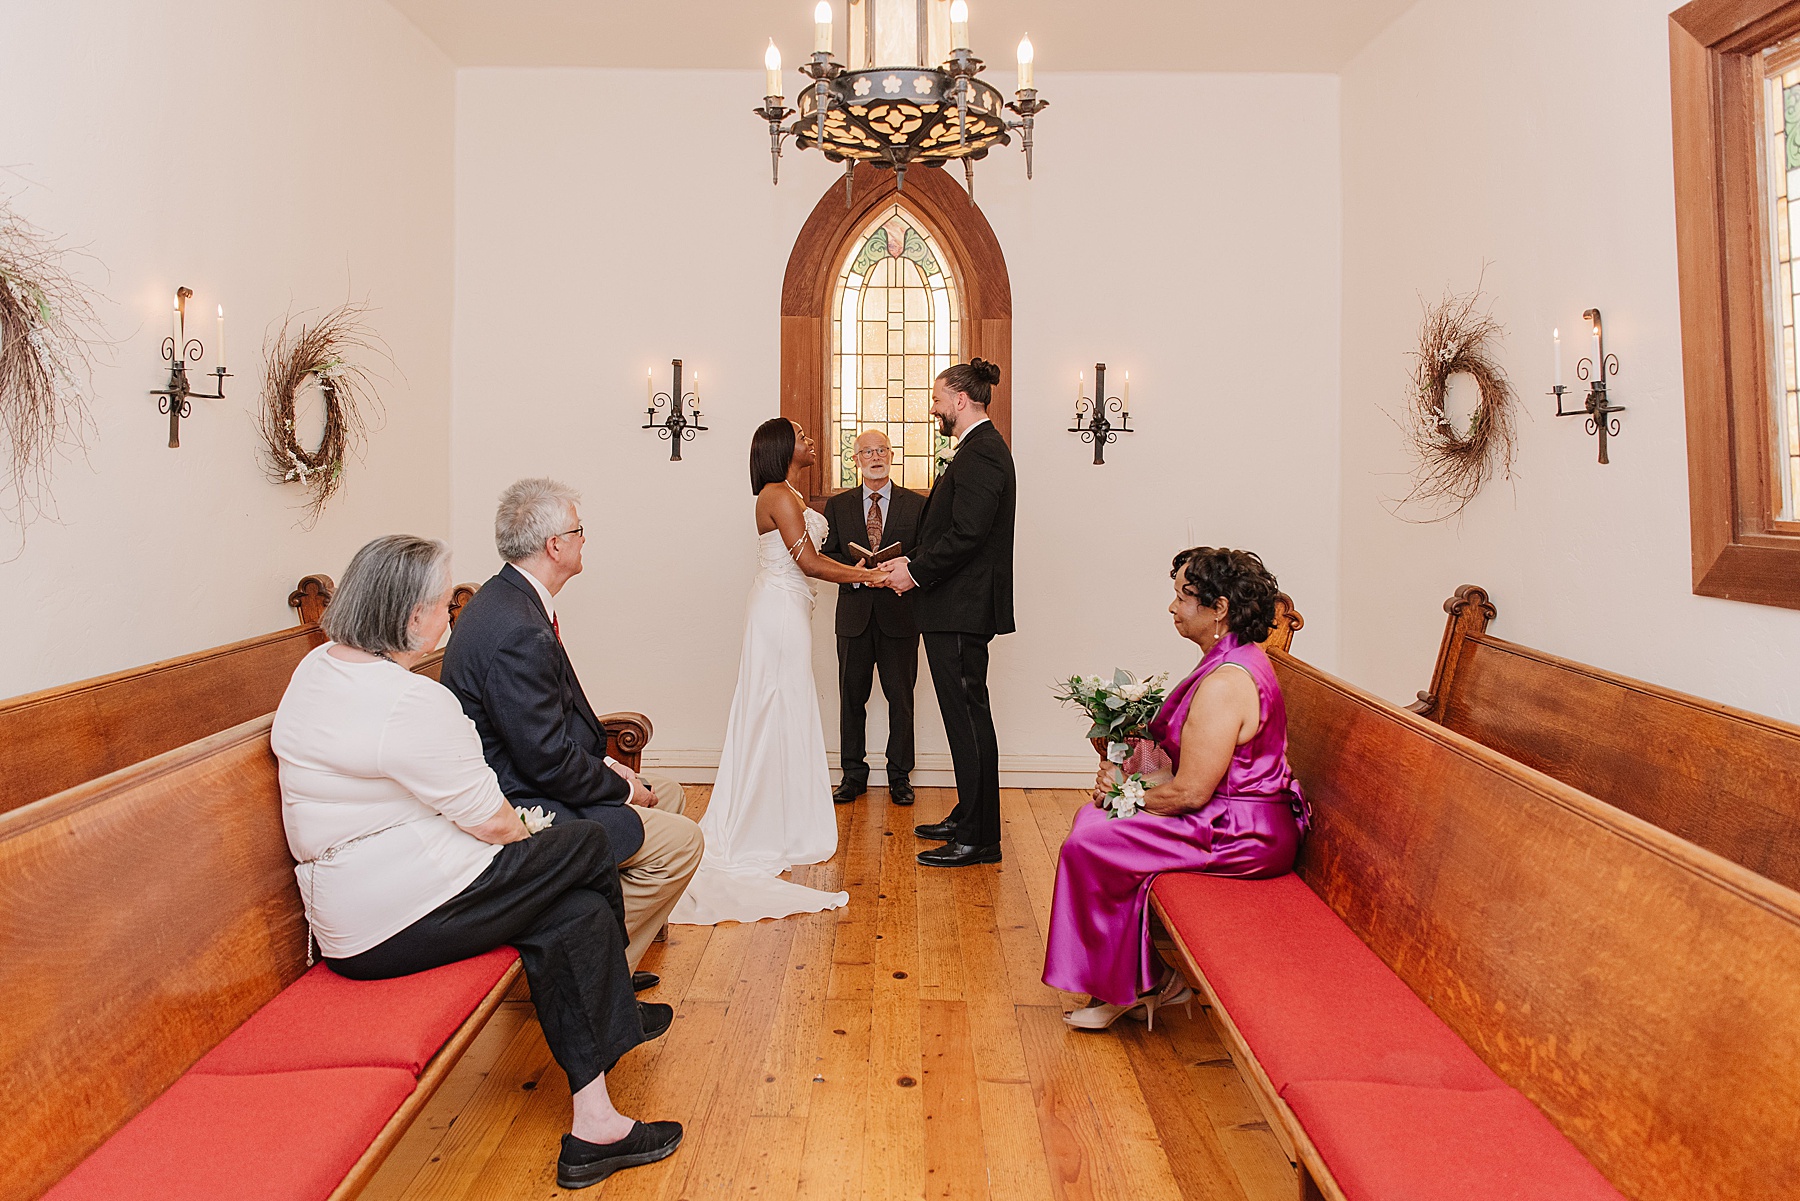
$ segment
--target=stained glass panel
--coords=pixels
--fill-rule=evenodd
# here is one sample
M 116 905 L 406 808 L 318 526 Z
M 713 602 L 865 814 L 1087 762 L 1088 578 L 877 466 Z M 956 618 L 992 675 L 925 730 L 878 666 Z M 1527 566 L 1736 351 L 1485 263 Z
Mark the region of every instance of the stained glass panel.
M 1800 196 L 1800 66 L 1791 50 L 1767 65 L 1765 100 L 1767 135 L 1764 150 L 1767 172 L 1770 263 L 1769 280 L 1774 299 L 1769 312 L 1774 326 L 1772 343 L 1778 350 L 1773 363 L 1777 452 L 1783 460 L 1777 473 L 1781 488 L 1780 519 L 1800 521 L 1800 373 L 1797 369 L 1795 346 L 1796 289 L 1800 279 L 1793 262 L 1795 245 L 1800 243 L 1800 204 L 1789 203 Z
M 896 450 L 892 474 L 897 485 L 927 491 L 948 459 L 949 447 L 929 413 L 931 380 L 961 358 L 961 316 L 957 281 L 941 248 L 918 221 L 896 202 L 877 213 L 854 241 L 839 275 L 833 305 L 831 422 L 828 445 L 840 447 L 831 487 L 846 488 L 858 483 L 853 457 L 845 451 L 864 430 L 879 429 L 887 433 Z

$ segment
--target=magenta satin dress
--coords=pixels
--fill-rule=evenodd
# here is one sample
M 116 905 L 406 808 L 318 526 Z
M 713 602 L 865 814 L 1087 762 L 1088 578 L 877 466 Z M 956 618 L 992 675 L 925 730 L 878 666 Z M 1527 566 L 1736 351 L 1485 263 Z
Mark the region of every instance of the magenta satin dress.
M 1170 818 L 1144 812 L 1118 820 L 1090 804 L 1078 813 L 1060 853 L 1046 952 L 1044 983 L 1067 992 L 1088 994 L 1102 1002 L 1124 1005 L 1157 986 L 1160 968 L 1151 946 L 1147 917 L 1149 887 L 1156 874 L 1171 871 L 1197 871 L 1239 878 L 1273 877 L 1291 871 L 1306 824 L 1305 800 L 1286 759 L 1286 708 L 1271 665 L 1260 645 L 1241 643 L 1230 633 L 1213 646 L 1194 671 L 1171 691 L 1149 731 L 1178 768 L 1182 727 L 1200 681 L 1227 662 L 1244 668 L 1254 680 L 1261 702 L 1261 726 L 1249 742 L 1239 746 L 1217 790 L 1200 812 Z

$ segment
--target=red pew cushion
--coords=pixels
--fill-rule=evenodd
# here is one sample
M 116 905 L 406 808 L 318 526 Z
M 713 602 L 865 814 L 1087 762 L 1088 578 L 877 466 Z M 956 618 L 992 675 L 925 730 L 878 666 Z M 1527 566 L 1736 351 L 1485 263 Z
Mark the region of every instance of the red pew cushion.
M 318 1201 L 329 1195 L 416 1085 L 412 1074 L 400 1068 L 355 1067 L 261 1075 L 185 1075 L 44 1196 L 46 1201 Z
M 508 945 L 476 957 L 404 977 L 378 981 L 352 981 L 336 975 L 324 963 L 316 965 L 256 1013 L 195 1065 L 192 1073 L 234 1075 L 359 1066 L 403 1068 L 415 1076 L 517 959 L 517 952 Z
M 1486 1090 L 1505 1088 L 1504 1083 L 1414 994 L 1296 874 L 1265 880 L 1236 880 L 1196 873 L 1165 873 L 1152 886 L 1172 926 L 1194 958 L 1278 1092 L 1299 1080 L 1357 1080 L 1435 1088 Z
M 1282 1094 L 1350 1201 L 1547 1201 L 1623 1201 L 1622 1197 L 1525 1096 L 1508 1087 L 1472 1092 L 1353 1081 L 1307 1081 L 1291 1084 Z

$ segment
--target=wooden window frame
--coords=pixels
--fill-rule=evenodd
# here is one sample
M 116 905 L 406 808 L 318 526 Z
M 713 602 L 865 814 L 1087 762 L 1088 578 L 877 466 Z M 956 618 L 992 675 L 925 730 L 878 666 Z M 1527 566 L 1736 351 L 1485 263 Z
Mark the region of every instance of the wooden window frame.
M 815 508 L 837 490 L 826 486 L 825 462 L 837 449 L 825 444 L 829 429 L 831 302 L 843 256 L 850 251 L 850 242 L 879 209 L 898 200 L 932 235 L 952 260 L 958 286 L 964 359 L 983 357 L 1001 367 L 1001 382 L 994 388 L 988 414 L 995 427 L 1011 442 L 1012 321 L 1010 279 L 997 237 L 977 206 L 945 169 L 917 167 L 907 173 L 905 191 L 898 190 L 894 172 L 863 167 L 854 172 L 848 205 L 842 181 L 828 188 L 802 228 L 788 261 L 781 302 L 781 415 L 797 421 L 819 439 L 820 463 L 810 470 L 806 492 Z
M 1694 593 L 1746 602 L 1800 609 L 1800 522 L 1781 522 L 1767 292 L 1768 229 L 1762 210 L 1760 95 L 1764 50 L 1800 35 L 1800 0 L 1696 0 L 1670 14 L 1673 155 L 1684 373 Z

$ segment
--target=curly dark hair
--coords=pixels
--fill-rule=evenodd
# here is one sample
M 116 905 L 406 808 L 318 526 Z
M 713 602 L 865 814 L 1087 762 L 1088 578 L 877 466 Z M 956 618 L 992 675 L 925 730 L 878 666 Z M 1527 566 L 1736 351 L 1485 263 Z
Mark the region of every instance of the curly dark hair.
M 1277 580 L 1255 552 L 1224 548 L 1194 547 L 1180 552 L 1173 558 L 1170 577 L 1179 581 L 1182 592 L 1194 597 L 1204 606 L 1211 607 L 1222 597 L 1228 600 L 1227 624 L 1243 643 L 1260 643 L 1269 636 L 1276 617 Z

